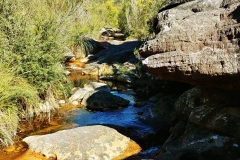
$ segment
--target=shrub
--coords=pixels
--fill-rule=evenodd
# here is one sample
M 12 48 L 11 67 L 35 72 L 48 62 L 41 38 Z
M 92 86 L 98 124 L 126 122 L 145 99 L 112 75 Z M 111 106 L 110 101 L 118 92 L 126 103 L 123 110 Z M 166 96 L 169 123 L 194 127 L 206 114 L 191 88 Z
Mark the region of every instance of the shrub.
M 1 63 L 8 64 L 11 69 L 17 76 L 27 79 L 28 83 L 36 87 L 41 96 L 44 97 L 45 91 L 50 87 L 54 88 L 59 85 L 64 78 L 63 69 L 60 64 L 63 62 L 64 44 L 66 39 L 64 37 L 63 33 L 66 24 L 61 25 L 62 20 L 59 20 L 59 15 L 50 10 L 45 10 L 49 7 L 44 3 L 40 1 L 35 1 L 28 2 L 21 0 L 9 0 L 0 2 L 0 31 L 1 35 L 0 44 L 1 58 L 2 56 Z
M 92 47 L 89 40 L 84 38 L 84 36 L 99 37 L 99 32 L 102 27 L 119 27 L 133 36 L 140 37 L 147 35 L 147 20 L 153 14 L 152 10 L 156 3 L 155 1 L 151 0 L 144 1 L 140 0 L 121 1 L 117 0 L 101 0 L 97 1 L 87 0 L 83 1 L 77 0 L 33 0 L 29 1 L 23 0 L 0 0 L 0 53 L 1 57 L 0 62 L 0 74 L 1 78 L 0 87 L 0 122 L 6 122 L 0 124 L 0 140 L 4 144 L 12 143 L 11 138 L 16 132 L 17 123 L 19 115 L 23 116 L 32 115 L 38 110 L 40 100 L 53 100 L 53 96 L 62 96 L 67 94 L 70 89 L 68 80 L 64 74 L 64 70 L 63 66 L 65 48 L 79 49 L 87 53 Z M 124 10 L 119 12 L 120 8 Z
M 40 100 L 49 100 L 49 91 L 53 91 L 53 94 L 61 96 L 64 90 L 63 85 L 68 84 L 61 63 L 63 62 L 63 58 L 64 49 L 69 36 L 64 36 L 67 32 L 66 28 L 70 21 L 67 17 L 65 20 L 63 14 L 58 13 L 44 1 L 32 0 L 34 1 L 16 0 L 4 0 L 0 2 L 0 52 L 1 56 L 0 63 L 0 74 L 1 78 L 0 87 L 0 123 L 0 141 L 5 145 L 13 142 L 11 138 L 16 134 L 17 125 L 19 118 L 24 117 L 33 116 L 34 113 L 40 113 L 39 104 Z M 66 5 L 62 8 L 58 9 L 63 13 L 66 9 Z
M 1 65 L 0 66 L 0 77 L 2 77 L 0 83 L 0 142 L 4 145 L 12 144 L 13 142 L 12 137 L 16 136 L 17 129 L 18 125 L 19 116 L 23 117 L 27 116 L 32 113 L 31 111 L 37 106 L 40 101 L 38 94 L 37 89 L 28 83 L 27 83 L 25 79 L 18 77 L 17 77 L 7 70 L 5 66 Z
M 157 0 L 159 1 L 153 0 L 123 0 L 121 6 L 121 10 L 118 16 L 119 25 L 120 29 L 130 36 L 133 37 L 140 39 L 146 39 L 153 31 L 153 29 L 151 29 L 153 25 L 151 20 L 155 17 L 159 10 L 167 0 Z

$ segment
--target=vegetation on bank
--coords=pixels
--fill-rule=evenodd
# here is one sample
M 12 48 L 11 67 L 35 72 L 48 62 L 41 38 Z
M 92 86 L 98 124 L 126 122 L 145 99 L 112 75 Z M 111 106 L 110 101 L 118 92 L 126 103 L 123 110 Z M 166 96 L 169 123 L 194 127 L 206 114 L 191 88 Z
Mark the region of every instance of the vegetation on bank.
M 3 145 L 12 144 L 12 139 L 16 134 L 19 118 L 33 116 L 40 103 L 50 99 L 47 95 L 54 95 L 54 97 L 67 96 L 71 84 L 67 79 L 64 73 L 64 54 L 68 48 L 73 49 L 77 46 L 84 51 L 92 47 L 85 41 L 84 36 L 93 38 L 97 38 L 102 27 L 118 28 L 124 32 L 128 36 L 141 39 L 151 34 L 152 18 L 164 1 L 146 0 L 101 0 L 97 1 L 87 0 L 33 0 L 29 1 L 23 0 L 0 0 L 0 53 L 1 57 L 0 62 L 0 122 L 0 140 Z
M 0 138 L 1 144 L 6 145 L 13 142 L 12 137 L 16 136 L 16 133 L 18 125 L 19 118 L 28 116 L 29 114 L 33 112 L 34 108 L 34 107 L 38 105 L 39 98 L 37 90 L 34 86 L 30 85 L 26 80 L 20 77 L 14 76 L 8 69 L 3 67 L 3 65 L 0 65 L 1 70 L 0 71 L 0 75 L 1 79 L 0 84 Z
M 135 37 L 133 38 L 143 39 L 149 36 L 153 31 L 152 24 L 153 26 L 153 19 L 156 15 L 158 11 L 161 7 L 167 0 L 100 0 L 96 1 L 88 0 L 84 0 L 81 4 L 83 10 L 81 13 L 82 20 L 79 24 L 79 26 L 83 26 L 79 30 L 79 32 L 91 36 L 95 37 L 99 36 L 99 32 L 102 27 L 111 28 L 116 28 L 120 29 L 123 33 L 129 37 Z

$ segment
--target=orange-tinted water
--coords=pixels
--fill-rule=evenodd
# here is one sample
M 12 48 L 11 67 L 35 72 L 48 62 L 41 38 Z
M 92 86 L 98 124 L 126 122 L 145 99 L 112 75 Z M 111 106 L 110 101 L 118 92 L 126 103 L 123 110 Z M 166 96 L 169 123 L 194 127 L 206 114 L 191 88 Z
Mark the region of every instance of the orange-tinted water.
M 19 138 L 15 139 L 15 144 L 11 146 L 4 148 L 0 151 L 0 160 L 54 160 L 54 158 L 50 159 L 39 153 L 36 153 L 28 149 L 28 145 L 20 140 L 24 138 L 24 137 L 32 135 L 41 135 L 55 132 L 61 130 L 65 129 L 74 128 L 79 126 L 71 121 L 71 116 L 70 118 L 68 113 L 70 113 L 74 108 L 78 108 L 82 106 L 67 105 L 63 105 L 60 110 L 56 112 L 51 114 L 50 119 L 50 123 L 48 117 L 36 117 L 30 120 L 26 121 L 21 121 L 20 124 L 20 130 L 18 133 L 18 137 Z

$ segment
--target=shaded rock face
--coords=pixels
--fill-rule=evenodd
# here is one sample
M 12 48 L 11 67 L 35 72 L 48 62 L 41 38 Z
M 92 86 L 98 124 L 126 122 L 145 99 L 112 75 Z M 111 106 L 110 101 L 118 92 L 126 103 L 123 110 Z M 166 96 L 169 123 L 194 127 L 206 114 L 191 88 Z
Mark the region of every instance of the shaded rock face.
M 240 2 L 235 0 L 228 1 L 226 0 L 216 0 L 212 1 L 208 0 L 195 0 L 187 2 L 185 1 L 171 0 L 158 15 L 158 22 L 156 25 L 157 34 L 155 38 L 144 43 L 139 50 L 142 57 L 146 58 L 143 62 L 144 66 L 148 72 L 163 79 L 170 80 L 179 81 L 196 85 L 201 85 L 225 88 L 227 89 L 238 88 L 240 85 L 240 52 L 239 48 L 240 44 Z
M 119 45 L 111 45 L 107 48 L 99 52 L 92 57 L 92 61 L 89 62 L 97 61 L 99 63 L 116 63 L 114 62 L 122 63 L 132 61 L 136 62 L 138 61 L 135 56 L 133 52 L 134 52 L 134 49 L 139 47 L 140 46 L 139 42 L 135 41 L 129 41 Z
M 186 127 L 185 132 L 181 137 L 174 141 L 167 143 L 161 151 L 162 153 L 156 155 L 154 159 L 165 160 L 186 160 L 190 159 L 195 160 L 213 160 L 217 159 L 222 160 L 236 160 L 238 159 L 240 155 L 239 150 L 239 144 L 234 138 L 223 135 L 217 132 L 207 130 L 203 128 L 190 124 L 189 123 Z
M 127 107 L 129 103 L 129 100 L 125 100 L 124 98 L 111 94 L 110 89 L 110 88 L 107 84 L 96 82 L 91 82 L 89 83 L 84 85 L 84 88 L 74 88 L 73 92 L 74 92 L 69 99 L 70 102 L 73 103 L 75 102 L 85 106 L 87 109 L 94 110 L 104 110 L 118 108 Z
M 211 130 L 214 130 L 236 138 L 238 140 L 240 140 L 239 136 L 240 130 L 240 104 L 239 100 L 240 94 L 239 90 L 237 91 L 225 91 L 227 90 L 208 88 L 197 87 L 185 92 L 178 100 L 175 104 L 176 112 L 179 119 L 193 123 Z
M 142 148 L 129 138 L 122 135 L 115 130 L 108 127 L 97 125 L 95 126 L 80 127 L 76 128 L 67 130 L 59 131 L 55 133 L 46 135 L 32 136 L 28 137 L 22 140 L 28 143 L 30 149 L 37 152 L 40 152 L 48 157 L 54 154 L 57 154 L 57 159 L 62 160 L 85 159 L 104 160 L 119 159 L 123 159 L 134 154 L 138 153 Z
M 194 159 L 198 160 L 221 159 L 221 160 L 236 159 L 240 156 L 240 146 L 239 148 L 240 140 L 239 136 L 240 130 L 240 104 L 239 100 L 240 94 L 239 90 L 230 91 L 221 89 L 202 87 L 198 86 L 187 91 L 179 97 L 175 104 L 176 117 L 180 120 L 171 130 L 171 134 L 155 158 L 158 159 Z
M 105 91 L 91 91 L 93 92 L 88 92 L 84 97 L 82 101 L 83 104 L 86 104 L 87 109 L 94 110 L 103 110 L 117 108 L 127 107 L 129 103 L 129 101 L 124 99 L 124 98 L 117 96 L 114 95 L 109 92 Z

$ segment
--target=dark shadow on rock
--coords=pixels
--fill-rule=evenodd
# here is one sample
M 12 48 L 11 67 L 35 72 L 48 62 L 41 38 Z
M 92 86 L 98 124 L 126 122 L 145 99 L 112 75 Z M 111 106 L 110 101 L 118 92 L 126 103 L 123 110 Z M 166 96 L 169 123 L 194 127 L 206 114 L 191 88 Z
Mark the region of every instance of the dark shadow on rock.
M 188 123 L 186 127 L 184 132 L 176 139 L 172 141 L 167 142 L 162 148 L 160 154 L 155 155 L 154 159 L 158 160 L 171 160 L 169 159 L 178 160 L 216 160 L 214 159 L 223 160 L 237 160 L 240 154 L 239 153 L 238 142 L 233 138 L 225 135 L 218 132 L 212 131 L 206 129 L 190 123 Z
M 232 13 L 231 15 L 233 19 L 237 20 L 238 23 L 240 23 L 240 6 L 238 6 Z
M 163 133 L 160 133 L 160 131 L 155 133 L 150 133 L 148 134 L 139 132 L 139 129 L 134 127 L 137 127 L 135 126 L 128 126 L 130 127 L 116 125 L 112 124 L 104 124 L 104 126 L 108 126 L 108 127 L 116 129 L 118 132 L 128 137 L 133 140 L 140 145 L 143 150 L 147 149 L 153 146 L 156 146 L 164 142 L 164 141 L 166 137 L 165 133 L 162 129 Z M 163 136 L 158 136 L 161 135 Z
M 130 41 L 119 45 L 110 45 L 105 49 L 104 49 L 97 53 L 93 55 L 92 60 L 89 61 L 89 63 L 96 62 L 100 64 L 103 63 L 108 63 L 110 64 L 118 62 L 119 63 L 130 62 L 134 63 L 139 61 L 138 60 L 135 56 L 134 53 L 134 49 L 138 49 L 140 45 L 140 42 L 138 41 Z
M 127 107 L 129 103 L 129 101 L 122 98 L 123 97 L 116 96 L 107 91 L 104 91 L 100 90 L 98 91 L 94 91 L 90 93 L 89 94 L 86 100 L 86 105 L 87 109 L 92 110 L 96 110 L 101 111 L 109 109 L 115 109 L 113 108 L 119 109 L 117 108 Z

